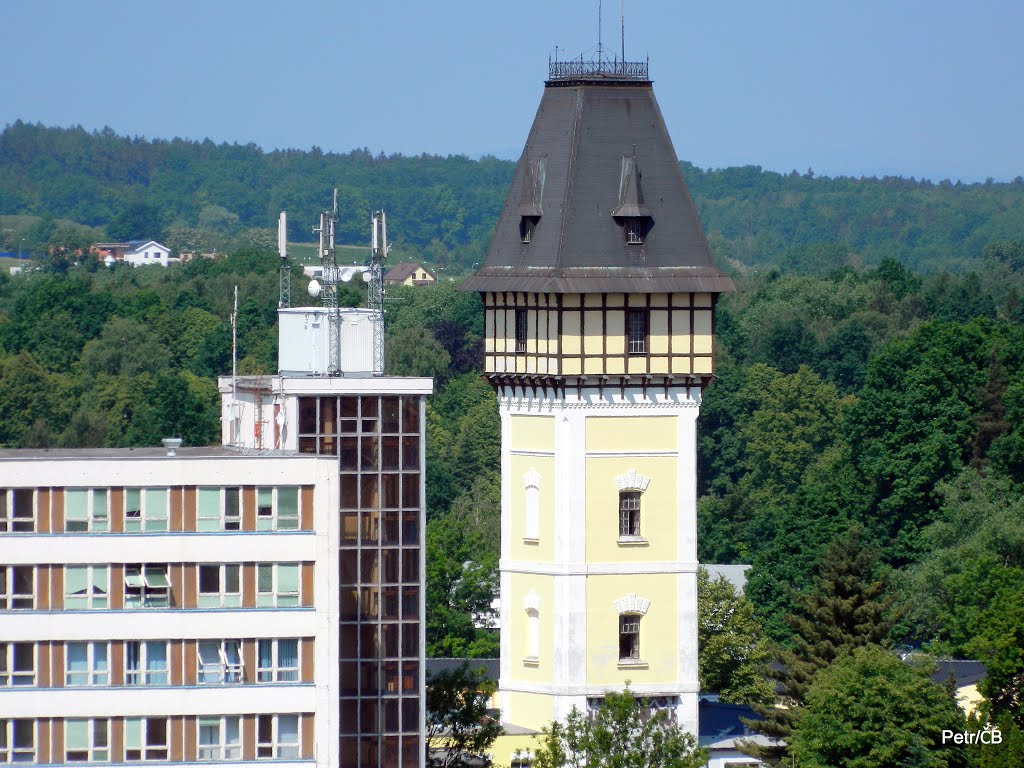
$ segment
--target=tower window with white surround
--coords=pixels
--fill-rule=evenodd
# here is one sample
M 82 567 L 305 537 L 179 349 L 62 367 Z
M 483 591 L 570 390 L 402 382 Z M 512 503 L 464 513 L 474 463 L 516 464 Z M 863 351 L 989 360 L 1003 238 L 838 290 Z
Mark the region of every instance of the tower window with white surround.
M 541 475 L 532 469 L 523 476 L 525 499 L 524 540 L 533 544 L 539 540 L 540 497 L 539 484 Z
M 108 494 L 107 489 L 67 489 L 65 493 L 65 532 L 105 532 L 109 530 Z
M 164 564 L 149 564 L 145 565 L 125 565 L 124 584 L 125 588 L 124 601 L 125 608 L 162 608 L 171 607 L 170 590 L 170 583 L 168 577 L 168 566 Z
M 124 645 L 125 669 L 125 685 L 166 685 L 168 681 L 168 669 L 167 640 L 151 641 L 127 641 Z
M 67 565 L 65 569 L 65 591 L 64 610 L 105 609 L 109 608 L 108 589 L 108 567 L 104 565 Z
M 203 640 L 198 642 L 197 651 L 198 657 L 197 680 L 199 685 L 210 684 L 237 683 L 243 682 L 243 665 L 241 653 L 241 644 L 239 640 Z
M 0 610 L 15 609 L 33 609 L 35 602 L 35 583 L 33 566 L 0 566 Z
M 260 639 L 258 643 L 257 664 L 258 662 L 257 678 L 258 682 L 297 682 L 299 678 L 299 641 L 295 639 Z
M 198 608 L 236 608 L 241 607 L 240 564 L 202 564 L 198 566 Z
M 279 714 L 275 715 L 259 715 L 257 723 L 257 758 L 298 759 L 300 754 L 299 737 L 299 716 L 294 714 Z
M 640 522 L 641 518 L 640 491 L 620 491 L 619 496 L 619 535 L 623 537 L 639 537 L 641 533 Z
M 109 684 L 108 646 L 107 642 L 69 642 L 66 646 L 65 653 L 66 657 L 65 666 L 65 686 L 69 687 L 86 686 L 105 686 Z
M 0 489 L 0 533 L 31 533 L 35 531 L 34 510 L 34 492 L 30 489 Z
M 168 489 L 164 488 L 126 488 L 124 494 L 125 503 L 124 510 L 124 529 L 125 533 L 140 532 L 168 532 Z
M 637 614 L 625 614 L 619 616 L 619 653 L 620 661 L 636 661 L 640 659 L 640 643 L 639 628 L 641 616 Z

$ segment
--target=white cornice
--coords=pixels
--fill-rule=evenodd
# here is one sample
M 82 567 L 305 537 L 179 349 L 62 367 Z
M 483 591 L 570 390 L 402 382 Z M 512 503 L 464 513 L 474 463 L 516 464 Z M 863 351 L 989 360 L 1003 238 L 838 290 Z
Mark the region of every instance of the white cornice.
M 696 574 L 698 563 L 694 561 L 605 562 L 601 563 L 559 563 L 503 559 L 499 563 L 499 570 L 504 573 L 514 573 L 559 576 L 620 575 L 675 574 Z

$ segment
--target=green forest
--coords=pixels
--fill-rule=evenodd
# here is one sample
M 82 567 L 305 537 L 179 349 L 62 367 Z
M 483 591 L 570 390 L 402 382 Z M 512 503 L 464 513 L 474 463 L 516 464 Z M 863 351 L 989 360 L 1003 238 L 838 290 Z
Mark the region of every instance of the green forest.
M 752 564 L 742 610 L 748 646 L 766 649 L 759 662 L 787 653 L 795 670 L 816 642 L 813 617 L 842 613 L 844 589 L 875 607 L 850 619 L 851 633 L 942 657 L 981 659 L 989 669 L 981 688 L 994 721 L 1003 716 L 1024 724 L 1024 181 L 967 185 L 898 179 L 826 179 L 747 168 L 704 171 L 684 163 L 684 171 L 720 265 L 733 273 L 739 289 L 718 302 L 718 378 L 706 391 L 698 424 L 700 561 Z M 367 153 L 271 152 L 248 146 L 135 139 L 17 123 L 0 135 L 0 215 L 8 252 L 24 240 L 35 268 L 14 276 L 0 273 L 0 447 L 153 445 L 173 433 L 192 445 L 217 443 L 220 432 L 215 376 L 231 370 L 231 289 L 239 286 L 238 353 L 240 374 L 276 371 L 277 258 L 264 245 L 268 225 L 286 208 L 298 241 L 338 185 L 345 241 L 364 241 L 370 206 L 387 208 L 400 253 L 463 273 L 480 261 L 513 167 L 496 159 L 373 157 Z M 499 422 L 492 390 L 480 377 L 483 314 L 479 299 L 446 278 L 431 288 L 390 288 L 386 311 L 388 373 L 435 377 L 435 394 L 428 404 L 428 655 L 497 656 L 496 635 L 474 627 L 473 615 L 486 615 L 497 587 Z M 73 254 L 72 238 L 174 237 L 184 232 L 231 255 L 159 268 L 104 267 Z M 836 691 L 877 661 L 868 649 L 821 679 Z M 748 704 L 771 695 L 761 679 L 720 681 Z M 790 680 L 812 702 L 833 695 Z M 344 304 L 362 304 L 362 290 L 348 287 Z M 294 292 L 305 287 L 296 270 Z

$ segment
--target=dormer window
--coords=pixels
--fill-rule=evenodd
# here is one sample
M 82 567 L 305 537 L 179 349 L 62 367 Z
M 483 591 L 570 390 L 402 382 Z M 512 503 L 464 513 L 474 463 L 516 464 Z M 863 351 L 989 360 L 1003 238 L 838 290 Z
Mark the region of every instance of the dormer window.
M 521 217 L 520 228 L 520 235 L 522 244 L 529 244 L 532 240 L 533 234 L 539 221 L 540 216 L 529 216 L 525 215 Z
M 628 245 L 644 243 L 646 232 L 646 217 L 630 217 L 624 219 L 624 228 L 626 243 Z

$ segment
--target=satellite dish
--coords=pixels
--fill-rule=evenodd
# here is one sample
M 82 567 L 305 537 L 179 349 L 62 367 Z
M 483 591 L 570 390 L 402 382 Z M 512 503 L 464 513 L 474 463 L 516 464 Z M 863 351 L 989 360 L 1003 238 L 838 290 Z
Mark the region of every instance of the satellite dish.
M 365 271 L 361 274 L 363 275 L 363 280 L 364 282 L 369 283 L 372 279 L 371 275 L 369 271 Z
M 308 293 L 311 297 L 315 298 L 319 296 L 321 292 L 321 287 L 320 283 L 316 280 L 311 280 L 307 288 Z
M 340 271 L 340 277 L 341 281 L 346 283 L 352 280 L 354 270 L 350 269 L 344 269 Z

